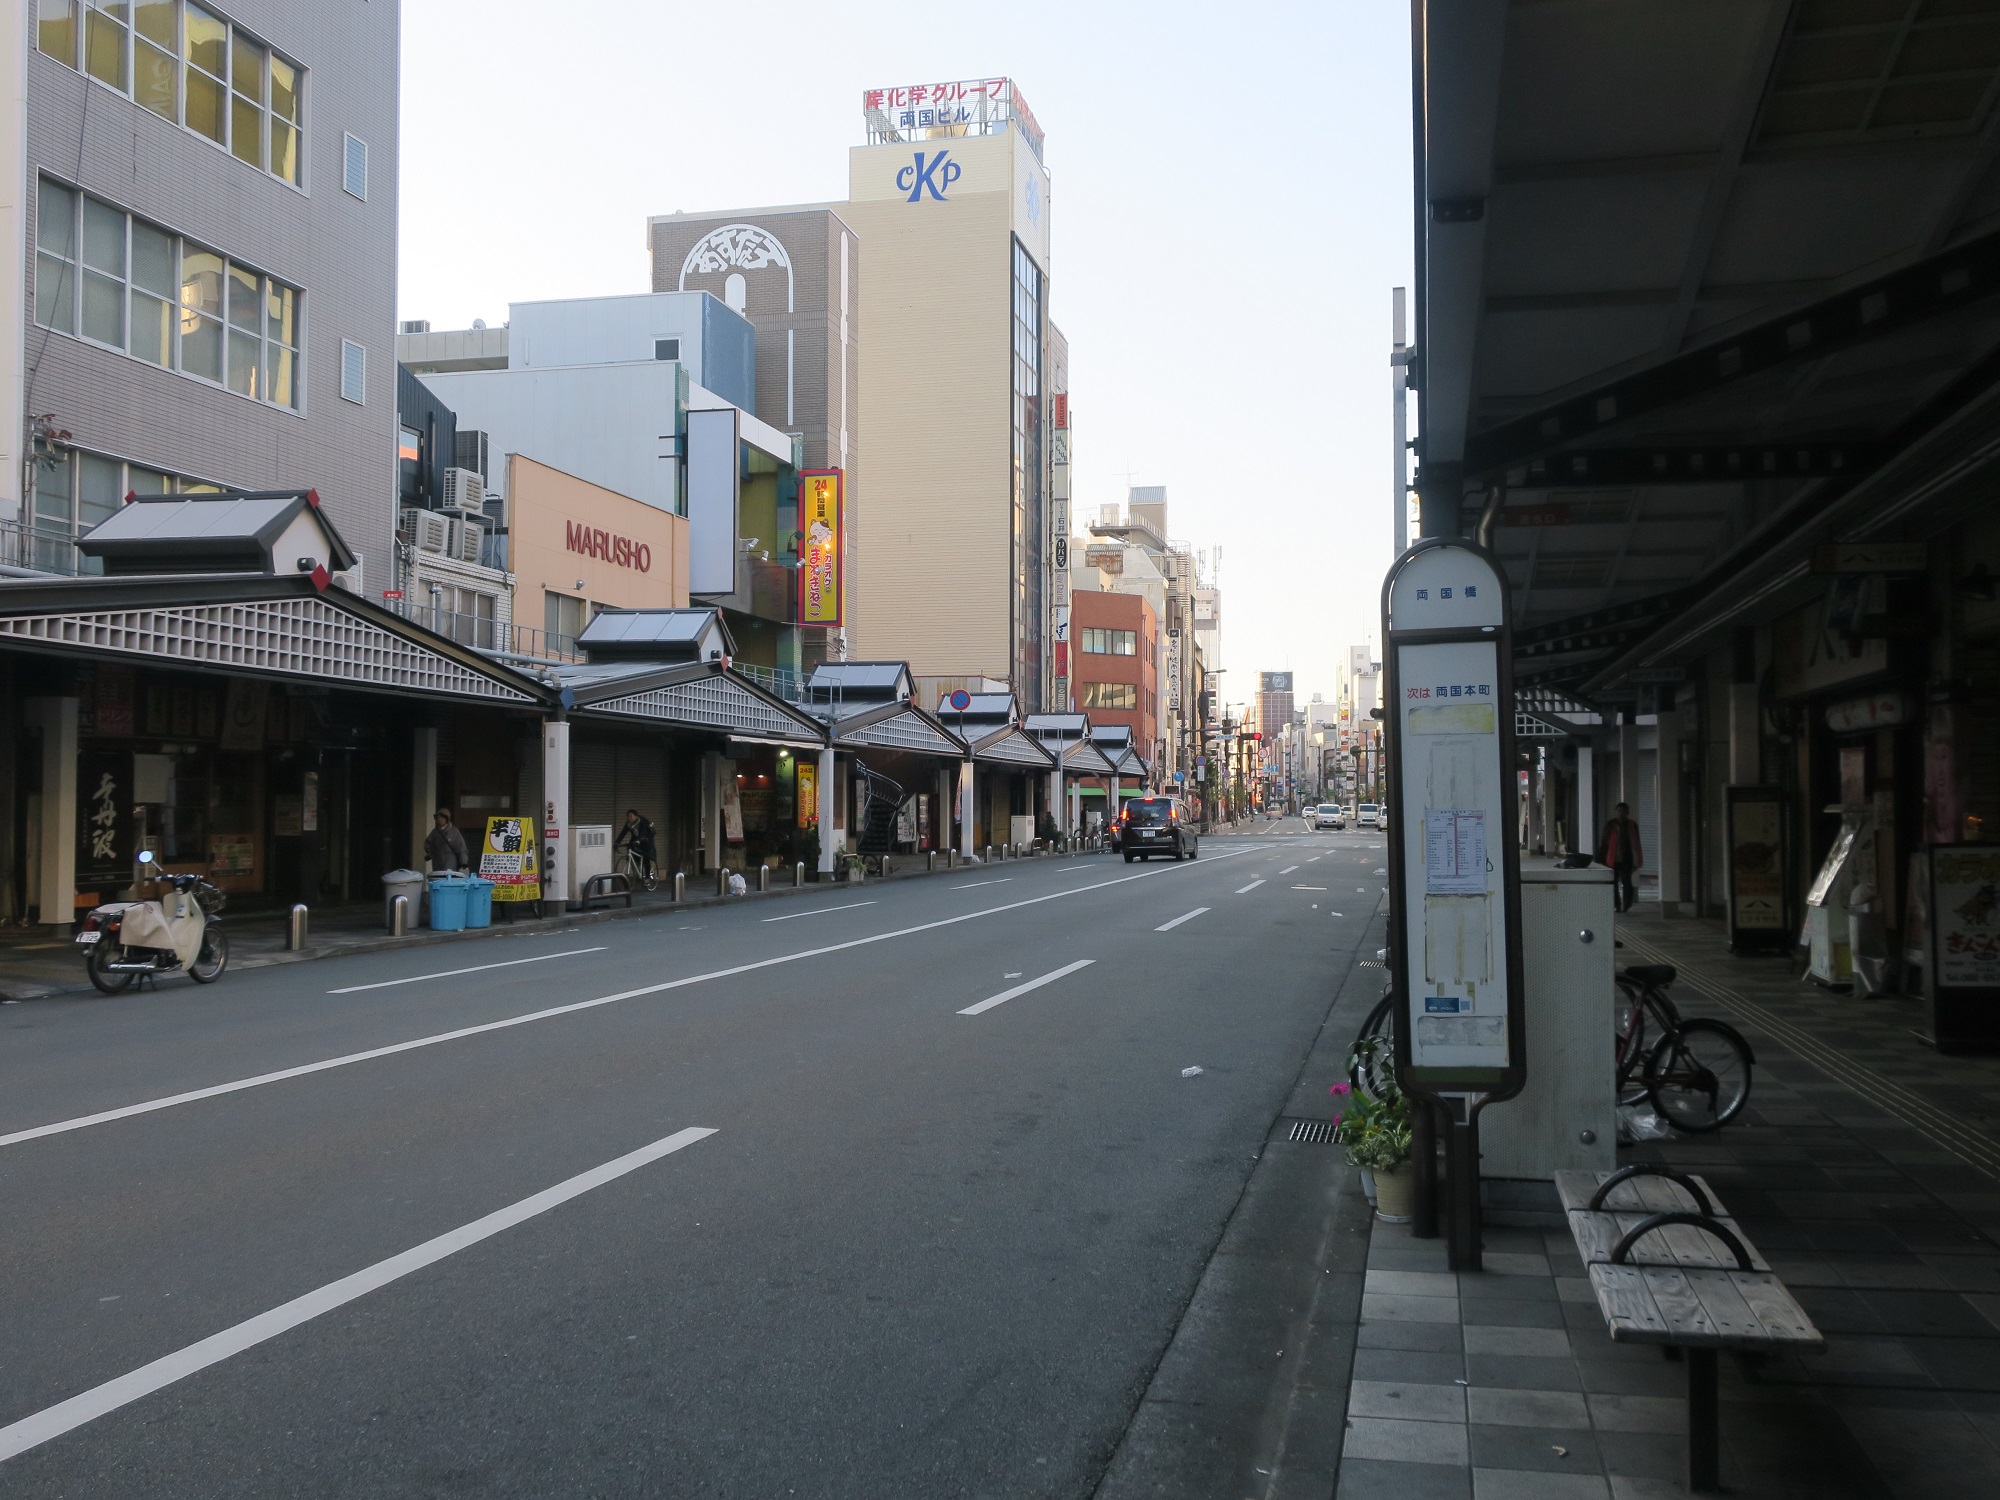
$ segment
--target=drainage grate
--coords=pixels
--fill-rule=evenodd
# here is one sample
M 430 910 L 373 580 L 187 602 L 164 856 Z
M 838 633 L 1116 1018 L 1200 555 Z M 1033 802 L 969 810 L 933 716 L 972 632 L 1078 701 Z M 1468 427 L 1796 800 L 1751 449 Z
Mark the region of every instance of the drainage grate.
M 1291 1119 L 1282 1123 L 1290 1126 L 1284 1138 L 1290 1141 L 1320 1144 L 1333 1142 L 1334 1126 L 1330 1120 Z
M 1364 967 L 1382 969 L 1387 966 L 1380 960 L 1361 960 L 1358 967 Z

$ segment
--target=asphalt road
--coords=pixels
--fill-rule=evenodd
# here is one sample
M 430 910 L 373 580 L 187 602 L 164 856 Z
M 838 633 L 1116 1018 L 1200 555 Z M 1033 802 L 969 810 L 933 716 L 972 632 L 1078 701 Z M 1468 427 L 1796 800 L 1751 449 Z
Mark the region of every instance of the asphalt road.
M 467 944 L 236 973 L 207 988 L 172 979 L 151 995 L 35 1001 L 0 1010 L 0 1496 L 19 1496 L 1089 1496 L 1127 1426 L 1382 896 L 1378 835 L 1306 832 L 1295 820 L 1204 841 L 1197 862 L 1129 865 L 1107 856 L 999 864 L 932 879 Z

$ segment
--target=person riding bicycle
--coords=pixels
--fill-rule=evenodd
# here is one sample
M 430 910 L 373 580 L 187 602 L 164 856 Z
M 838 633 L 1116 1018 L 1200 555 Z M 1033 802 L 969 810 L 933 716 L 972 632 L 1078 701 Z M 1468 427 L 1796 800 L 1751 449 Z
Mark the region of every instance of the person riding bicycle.
M 654 873 L 656 852 L 654 826 L 636 809 L 628 809 L 625 822 L 620 829 L 614 842 L 614 851 L 627 845 L 642 864 L 642 868 L 649 877 Z

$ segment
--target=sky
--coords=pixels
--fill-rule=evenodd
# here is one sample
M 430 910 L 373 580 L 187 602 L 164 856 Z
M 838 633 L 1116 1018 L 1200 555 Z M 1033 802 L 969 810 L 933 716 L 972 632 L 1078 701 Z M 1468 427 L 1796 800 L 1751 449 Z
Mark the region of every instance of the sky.
M 1348 644 L 1376 639 L 1393 489 L 1389 366 L 1391 288 L 1410 280 L 1409 8 L 1392 0 L 1213 5 L 1016 1 L 998 6 L 881 7 L 844 0 L 717 7 L 639 0 L 403 0 L 400 315 L 445 328 L 505 320 L 508 302 L 644 291 L 651 286 L 644 228 L 648 214 L 845 199 L 848 147 L 862 142 L 861 91 L 871 87 L 1010 75 L 1044 129 L 1051 182 L 1050 314 L 1071 342 L 1072 502 L 1085 518 L 1135 485 L 1166 485 L 1174 537 L 1222 553 L 1224 700 L 1245 701 L 1262 670 L 1294 670 L 1299 700 L 1327 694 Z

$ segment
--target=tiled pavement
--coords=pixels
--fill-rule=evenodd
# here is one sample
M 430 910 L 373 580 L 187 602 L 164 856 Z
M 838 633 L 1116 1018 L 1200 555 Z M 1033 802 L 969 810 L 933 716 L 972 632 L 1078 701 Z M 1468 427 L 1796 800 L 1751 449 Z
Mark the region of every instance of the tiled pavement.
M 1783 961 L 1732 959 L 1705 923 L 1621 921 L 1626 961 L 1665 959 L 1692 973 L 1673 990 L 1686 1013 L 1722 1015 L 1746 1032 L 1758 1058 L 1751 1106 L 1724 1132 L 1620 1151 L 1620 1160 L 1664 1160 L 1703 1173 L 1828 1337 L 1824 1354 L 1722 1362 L 1723 1481 L 1733 1496 L 1951 1500 L 2000 1497 L 2000 1183 L 1981 1168 L 2000 1154 L 1990 1129 L 2000 1089 L 2000 1061 L 1940 1058 L 1911 1032 L 1916 1006 L 1831 996 L 1796 983 Z M 1338 1497 L 1643 1500 L 1684 1493 L 1684 1369 L 1654 1348 L 1611 1344 L 1566 1229 L 1487 1228 L 1485 1273 L 1457 1277 L 1446 1271 L 1444 1245 L 1378 1222 L 1371 1236 Z

